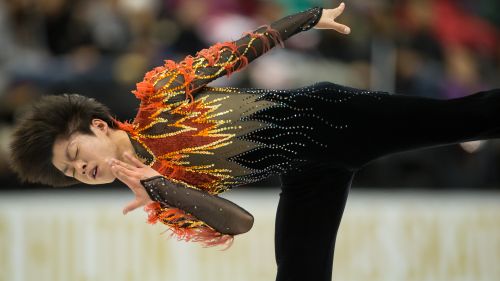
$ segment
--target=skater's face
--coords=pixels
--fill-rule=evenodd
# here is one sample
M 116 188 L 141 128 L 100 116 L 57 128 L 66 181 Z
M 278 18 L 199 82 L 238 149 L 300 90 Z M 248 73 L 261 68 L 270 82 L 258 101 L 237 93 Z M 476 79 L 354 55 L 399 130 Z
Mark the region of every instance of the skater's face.
M 74 133 L 68 138 L 57 138 L 53 146 L 53 155 L 52 162 L 55 167 L 69 177 L 73 177 L 79 181 L 88 184 L 101 184 L 113 182 L 116 179 L 110 170 L 106 160 L 110 158 L 117 158 L 118 148 L 110 136 L 112 130 L 108 127 L 107 123 L 99 119 L 94 119 L 90 127 L 91 131 L 96 135 L 91 135 L 79 133 Z

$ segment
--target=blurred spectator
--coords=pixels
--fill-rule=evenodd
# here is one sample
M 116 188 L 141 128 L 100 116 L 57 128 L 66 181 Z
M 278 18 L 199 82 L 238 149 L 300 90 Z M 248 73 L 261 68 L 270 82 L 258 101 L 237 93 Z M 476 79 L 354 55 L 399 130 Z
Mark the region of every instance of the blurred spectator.
M 238 39 L 243 33 L 292 13 L 314 6 L 332 7 L 334 3 L 317 0 L 277 0 L 273 1 L 249 0 L 6 0 L 0 2 L 0 137 L 0 181 L 6 185 L 19 186 L 6 167 L 6 145 L 12 124 L 25 105 L 40 95 L 76 92 L 90 96 L 110 106 L 119 119 L 132 119 L 138 102 L 130 92 L 148 69 L 168 59 L 178 60 L 216 42 Z M 224 86 L 274 88 L 292 88 L 326 80 L 356 87 L 444 99 L 460 97 L 488 88 L 500 87 L 500 47 L 498 34 L 500 2 L 493 0 L 470 1 L 432 0 L 374 1 L 350 0 L 342 21 L 352 26 L 353 33 L 347 37 L 334 32 L 314 30 L 298 34 L 285 42 L 286 49 L 275 49 L 253 63 L 244 71 L 213 81 L 214 85 Z M 500 184 L 498 173 L 500 150 L 496 140 L 484 143 L 473 153 L 465 152 L 472 144 L 397 155 L 373 163 L 360 173 L 357 182 L 367 186 L 427 186 L 432 187 L 473 186 L 490 187 Z

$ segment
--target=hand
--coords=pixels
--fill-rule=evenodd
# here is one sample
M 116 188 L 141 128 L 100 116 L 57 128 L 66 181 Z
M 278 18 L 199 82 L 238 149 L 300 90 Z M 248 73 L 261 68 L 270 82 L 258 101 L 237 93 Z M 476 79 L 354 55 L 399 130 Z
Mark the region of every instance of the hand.
M 135 199 L 127 204 L 123 210 L 124 215 L 131 211 L 136 209 L 139 207 L 146 205 L 152 201 L 145 189 L 140 180 L 160 175 L 157 171 L 139 161 L 137 158 L 126 152 L 124 155 L 125 159 L 129 160 L 130 164 L 124 162 L 116 159 L 112 159 L 108 160 L 108 163 L 114 176 L 127 185 L 135 195 Z
M 323 9 L 322 14 L 322 15 L 319 21 L 313 28 L 318 29 L 333 29 L 340 33 L 347 34 L 349 34 L 351 30 L 348 26 L 336 22 L 335 19 L 343 13 L 345 6 L 346 5 L 342 2 L 337 8 L 331 9 Z

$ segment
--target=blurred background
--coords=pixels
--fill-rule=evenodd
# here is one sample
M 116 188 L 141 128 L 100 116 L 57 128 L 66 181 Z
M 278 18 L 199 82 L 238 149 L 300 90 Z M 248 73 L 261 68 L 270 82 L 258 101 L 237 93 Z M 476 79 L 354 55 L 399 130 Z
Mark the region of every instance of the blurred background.
M 274 280 L 273 224 L 280 183 L 275 179 L 231 191 L 227 196 L 256 214 L 256 225 L 250 234 L 237 240 L 234 247 L 225 252 L 201 249 L 197 246 L 159 238 L 162 229 L 144 226 L 145 215 L 139 211 L 125 218 L 120 215 L 121 206 L 132 197 L 120 182 L 98 187 L 83 186 L 60 190 L 34 184 L 21 184 L 7 166 L 8 141 L 15 119 L 29 102 L 43 95 L 73 92 L 92 97 L 109 106 L 120 120 L 131 120 L 139 104 L 130 92 L 146 71 L 168 59 L 179 60 L 217 42 L 235 40 L 245 32 L 288 15 L 315 6 L 333 8 L 341 1 L 307 0 L 0 0 L 0 238 L 0 280 L 201 280 L 270 280 Z M 340 233 L 334 275 L 340 280 L 500 280 L 500 192 L 500 141 L 492 140 L 409 152 L 389 156 L 373 162 L 357 174 Z M 213 81 L 212 86 L 270 88 L 295 88 L 321 81 L 329 81 L 354 87 L 444 99 L 456 98 L 491 88 L 500 88 L 500 0 L 370 0 L 346 0 L 347 10 L 338 20 L 352 27 L 352 33 L 347 36 L 328 30 L 311 30 L 297 34 L 285 42 L 286 49 L 275 48 L 249 65 L 244 71 Z
M 0 6 L 0 175 L 3 188 L 17 188 L 21 186 L 6 165 L 7 141 L 13 122 L 25 104 L 42 95 L 74 92 L 93 97 L 109 106 L 120 120 L 128 120 L 134 117 L 138 102 L 130 92 L 148 70 L 168 59 L 179 60 L 217 42 L 238 39 L 243 32 L 312 6 L 333 7 L 340 1 L 312 0 L 204 0 L 1 0 Z M 223 77 L 210 84 L 240 87 L 285 88 L 301 87 L 319 81 L 329 81 L 354 87 L 445 99 L 459 97 L 483 90 L 500 87 L 500 46 L 499 42 L 500 2 L 496 0 L 466 1 L 430 0 L 415 1 L 347 0 L 347 11 L 338 19 L 352 27 L 352 35 L 346 36 L 327 30 L 311 30 L 296 35 L 285 42 L 285 49 L 275 48 L 240 72 L 229 78 Z M 500 184 L 500 149 L 498 141 L 489 141 L 477 147 L 450 146 L 395 155 L 372 164 L 358 175 L 356 183 L 373 187 L 425 187 L 434 189 L 457 188 L 494 188 Z

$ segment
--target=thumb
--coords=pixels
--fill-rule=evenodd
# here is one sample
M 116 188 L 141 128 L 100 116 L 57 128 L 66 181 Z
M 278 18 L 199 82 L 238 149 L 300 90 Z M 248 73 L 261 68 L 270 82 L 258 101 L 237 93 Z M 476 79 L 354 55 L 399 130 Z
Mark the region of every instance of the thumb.
M 335 18 L 342 14 L 345 8 L 345 3 L 343 2 L 341 3 L 340 3 L 338 7 L 333 9 L 334 13 L 333 12 L 334 18 Z
M 140 201 L 138 200 L 134 200 L 126 205 L 122 212 L 125 216 L 127 213 L 136 209 L 142 205 Z

